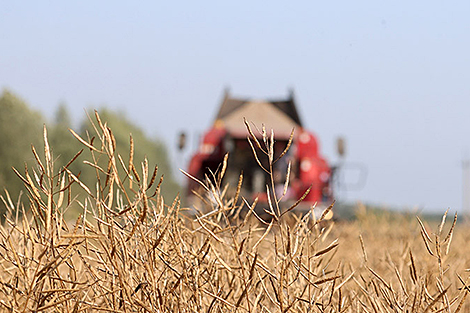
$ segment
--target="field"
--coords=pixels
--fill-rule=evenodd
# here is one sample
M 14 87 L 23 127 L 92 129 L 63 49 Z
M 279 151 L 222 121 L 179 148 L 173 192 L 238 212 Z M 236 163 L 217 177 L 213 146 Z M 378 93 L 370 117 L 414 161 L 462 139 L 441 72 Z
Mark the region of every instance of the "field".
M 77 174 L 65 168 L 55 170 L 52 151 L 48 144 L 46 130 L 44 155 L 33 152 L 38 166 L 18 172 L 28 191 L 28 202 L 15 204 L 6 193 L 1 197 L 8 210 L 6 219 L 0 230 L 0 306 L 4 312 L 430 312 L 469 312 L 470 307 L 467 302 L 470 261 L 469 236 L 466 223 L 456 223 L 456 216 L 444 214 L 441 222 L 429 223 L 411 215 L 370 212 L 362 205 L 357 205 L 354 220 L 333 222 L 314 218 L 313 210 L 302 216 L 295 215 L 295 210 L 283 209 L 274 193 L 266 209 L 270 218 L 259 217 L 254 209 L 255 204 L 242 199 L 238 193 L 229 198 L 225 197 L 225 187 L 221 184 L 226 162 L 206 181 L 200 183 L 205 192 L 200 195 L 203 205 L 194 210 L 182 207 L 178 199 L 163 199 L 159 192 L 164 181 L 145 159 L 139 166 L 134 165 L 133 155 L 134 147 L 131 138 L 128 157 L 116 155 L 112 132 L 95 114 L 96 140 L 76 137 L 90 153 L 89 165 L 97 174 L 96 186 L 84 186 Z M 265 136 L 259 141 L 252 136 L 254 144 L 263 146 L 267 150 L 266 158 L 272 156 L 270 138 Z M 69 220 L 69 211 L 78 209 L 82 213 L 73 221 Z M 78 191 L 87 197 L 75 197 Z

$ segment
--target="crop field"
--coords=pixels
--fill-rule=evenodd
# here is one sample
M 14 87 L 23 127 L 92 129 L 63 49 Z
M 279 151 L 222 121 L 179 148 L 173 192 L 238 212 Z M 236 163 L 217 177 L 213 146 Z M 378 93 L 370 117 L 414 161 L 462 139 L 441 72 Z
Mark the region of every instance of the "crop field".
M 272 191 L 269 204 L 251 203 L 237 192 L 228 198 L 222 180 L 227 161 L 207 180 L 199 182 L 204 192 L 200 194 L 201 205 L 194 209 L 181 205 L 180 199 L 163 199 L 159 192 L 165 183 L 156 166 L 144 160 L 138 164 L 133 158 L 135 148 L 131 137 L 128 156 L 117 155 L 112 130 L 95 114 L 95 133 L 86 139 L 74 134 L 89 155 L 87 163 L 96 174 L 96 184 L 91 186 L 81 183 L 79 173 L 72 173 L 67 167 L 54 169 L 53 147 L 49 147 L 46 129 L 44 151 L 33 149 L 36 166 L 17 172 L 28 191 L 22 202 L 15 203 L 5 191 L 1 198 L 7 209 L 6 219 L 0 227 L 0 311 L 7 312 L 470 312 L 468 301 L 470 257 L 468 224 L 445 212 L 440 222 L 428 222 L 412 215 L 370 212 L 358 203 L 353 221 L 333 221 L 315 217 L 314 209 L 301 215 L 292 208 L 282 207 L 282 198 Z M 267 153 L 256 157 L 266 157 L 272 162 L 272 138 L 263 133 L 260 140 L 248 129 L 253 145 L 261 145 Z M 264 206 L 266 214 L 259 216 L 259 206 Z M 238 187 L 239 191 L 243 180 L 241 175 Z M 275 186 L 268 186 L 268 190 L 275 191 Z M 335 210 L 333 203 L 328 210 Z

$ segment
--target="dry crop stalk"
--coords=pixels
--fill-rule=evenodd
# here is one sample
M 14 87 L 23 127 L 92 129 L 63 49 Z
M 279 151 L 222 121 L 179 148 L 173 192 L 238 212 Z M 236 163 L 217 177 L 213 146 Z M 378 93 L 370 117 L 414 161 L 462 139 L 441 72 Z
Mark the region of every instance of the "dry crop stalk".
M 295 219 L 295 225 L 289 225 L 290 215 L 277 209 L 278 201 L 272 185 L 268 189 L 272 197 L 270 212 L 277 218 L 265 224 L 254 210 L 255 203 L 241 202 L 251 209 L 242 221 L 238 219 L 242 205 L 236 202 L 243 182 L 240 175 L 235 199 L 226 199 L 222 179 L 226 166 L 201 185 L 216 197 L 215 202 L 207 201 L 213 212 L 197 215 L 195 221 L 181 212 L 178 198 L 167 206 L 159 194 L 163 178 L 155 187 L 157 171 L 146 159 L 137 167 L 131 152 L 127 163 L 117 152 L 117 143 L 110 128 L 95 113 L 94 136 L 85 139 L 73 134 L 91 154 L 90 169 L 97 173 L 97 188 L 87 185 L 67 167 L 54 171 L 53 147 L 45 148 L 43 158 L 32 148 L 37 167 L 25 167 L 25 173 L 20 175 L 28 191 L 30 211 L 19 204 L 15 206 L 7 193 L 0 198 L 8 209 L 6 223 L 0 226 L 0 306 L 13 312 L 49 311 L 54 312 L 104 311 L 113 312 L 195 311 L 214 312 L 230 311 L 237 312 L 340 312 L 375 311 L 380 312 L 467 311 L 465 300 L 468 293 L 468 279 L 452 280 L 451 272 L 444 267 L 454 265 L 443 256 L 449 256 L 450 242 L 461 238 L 455 236 L 456 216 L 448 234 L 441 240 L 445 216 L 433 241 L 419 219 L 418 224 L 425 243 L 422 250 L 412 251 L 412 243 L 406 246 L 399 259 L 381 261 L 373 243 L 366 238 L 367 231 L 357 240 L 358 234 L 350 234 L 357 243 L 359 257 L 362 243 L 363 259 L 341 258 L 339 241 L 329 239 L 331 235 L 337 235 L 333 227 L 323 228 L 310 211 L 304 216 Z M 73 223 L 64 219 L 64 211 L 77 202 L 64 200 L 65 191 L 73 199 L 71 188 L 75 183 L 85 191 L 85 197 L 76 200 L 84 212 Z M 262 128 L 262 141 L 252 137 L 254 147 L 258 147 L 270 162 L 274 162 L 274 137 Z M 426 258 L 433 260 L 437 275 L 426 272 Z M 374 216 L 365 216 L 373 221 L 369 226 L 378 227 Z M 402 268 L 410 268 L 410 276 L 403 275 Z M 124 185 L 126 178 L 133 182 L 127 190 Z M 137 149 L 131 139 L 131 150 Z M 429 277 L 436 277 L 437 285 Z M 432 254 L 426 255 L 426 246 Z M 377 227 L 368 230 L 378 232 Z

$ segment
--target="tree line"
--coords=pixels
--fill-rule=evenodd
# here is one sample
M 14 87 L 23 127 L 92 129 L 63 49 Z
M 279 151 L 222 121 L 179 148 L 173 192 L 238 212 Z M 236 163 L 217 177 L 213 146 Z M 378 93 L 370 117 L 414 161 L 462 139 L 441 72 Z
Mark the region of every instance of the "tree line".
M 24 189 L 23 183 L 17 176 L 12 168 L 16 168 L 21 173 L 28 164 L 34 164 L 33 160 L 32 145 L 38 151 L 44 150 L 43 128 L 46 124 L 49 144 L 51 148 L 56 171 L 67 164 L 84 147 L 69 131 L 72 127 L 72 122 L 67 107 L 64 103 L 59 104 L 52 121 L 47 121 L 41 112 L 35 111 L 23 100 L 17 95 L 5 88 L 0 96 L 0 193 L 6 198 L 5 189 L 15 203 Z M 162 193 L 164 197 L 174 198 L 179 190 L 179 186 L 172 175 L 170 162 L 166 148 L 162 141 L 157 138 L 151 138 L 137 125 L 133 123 L 122 113 L 103 108 L 98 111 L 102 121 L 107 123 L 112 130 L 116 140 L 117 152 L 125 158 L 129 156 L 129 150 L 130 134 L 132 134 L 135 148 L 134 161 L 136 165 L 143 161 L 146 156 L 150 165 L 157 164 L 159 175 L 164 174 L 164 183 L 162 187 Z M 88 166 L 83 162 L 90 156 L 83 153 L 68 167 L 71 171 L 77 174 L 84 183 L 92 186 L 96 179 L 96 171 Z M 89 117 L 85 114 L 80 121 L 78 129 L 73 130 L 83 138 L 91 138 L 95 132 Z M 0 202 L 0 212 L 3 216 L 4 205 Z

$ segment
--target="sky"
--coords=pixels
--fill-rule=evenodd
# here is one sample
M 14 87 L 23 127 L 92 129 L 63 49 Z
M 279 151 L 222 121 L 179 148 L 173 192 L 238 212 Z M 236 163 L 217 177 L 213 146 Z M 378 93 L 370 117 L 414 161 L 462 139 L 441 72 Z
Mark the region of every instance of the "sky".
M 443 211 L 448 208 L 461 211 L 463 206 L 463 160 L 470 157 L 470 0 L 445 1 L 244 1 L 0 1 L 0 89 L 7 88 L 26 100 L 30 106 L 51 119 L 60 101 L 66 103 L 75 121 L 83 118 L 85 109 L 107 107 L 123 112 L 150 135 L 162 139 L 167 143 L 177 167 L 184 167 L 189 157 L 175 152 L 177 134 L 184 130 L 193 144 L 211 124 L 227 86 L 233 96 L 259 98 L 287 98 L 290 87 L 294 90 L 298 108 L 305 126 L 318 136 L 323 154 L 332 165 L 338 163 L 334 141 L 341 135 L 347 142 L 346 162 L 353 169 L 361 168 L 367 175 L 364 186 L 353 186 L 357 173 L 345 172 L 346 187 L 336 192 L 339 200 L 351 202 L 361 201 L 391 208 Z

